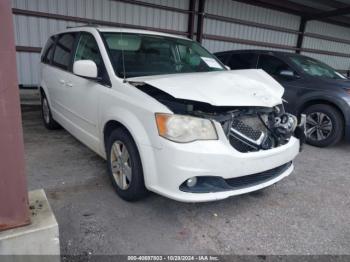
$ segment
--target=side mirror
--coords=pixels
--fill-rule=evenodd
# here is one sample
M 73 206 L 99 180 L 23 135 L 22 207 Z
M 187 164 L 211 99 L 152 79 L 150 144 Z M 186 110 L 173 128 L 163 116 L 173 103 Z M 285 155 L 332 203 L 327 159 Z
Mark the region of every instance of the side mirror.
M 98 75 L 98 72 L 96 64 L 91 60 L 80 60 L 73 63 L 73 73 L 76 75 L 84 77 L 91 79 L 96 79 Z
M 292 79 L 299 78 L 299 76 L 292 71 L 290 70 L 282 70 L 279 72 L 279 76 L 280 76 Z

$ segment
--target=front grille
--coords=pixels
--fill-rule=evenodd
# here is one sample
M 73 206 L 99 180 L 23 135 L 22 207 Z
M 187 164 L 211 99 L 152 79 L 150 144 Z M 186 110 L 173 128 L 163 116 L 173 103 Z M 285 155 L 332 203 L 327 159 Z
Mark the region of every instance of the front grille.
M 260 119 L 256 116 L 246 116 L 242 117 L 233 119 L 228 138 L 229 138 L 230 143 L 237 151 L 242 152 L 251 152 L 258 151 L 262 143 L 266 140 L 265 137 L 267 132 L 266 128 Z
M 234 189 L 237 189 L 249 187 L 263 183 L 273 179 L 277 177 L 287 170 L 292 164 L 292 162 L 289 162 L 285 164 L 276 168 L 272 169 L 259 173 L 254 174 L 225 180 L 228 185 Z
M 235 119 L 232 121 L 232 125 L 231 128 L 233 128 L 239 132 L 243 134 L 249 138 L 253 140 L 258 140 L 262 134 L 262 131 L 254 129 L 250 126 L 242 121 L 243 120 Z
M 258 148 L 248 144 L 244 142 L 240 139 L 237 137 L 230 135 L 229 139 L 231 146 L 235 148 L 238 151 L 244 153 L 258 151 Z

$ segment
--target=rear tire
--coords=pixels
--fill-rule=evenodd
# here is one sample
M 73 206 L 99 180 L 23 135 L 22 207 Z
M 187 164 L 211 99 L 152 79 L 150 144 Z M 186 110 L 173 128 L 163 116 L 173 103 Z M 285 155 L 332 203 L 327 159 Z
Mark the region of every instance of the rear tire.
M 107 160 L 108 172 L 114 188 L 119 196 L 126 201 L 137 201 L 147 196 L 148 191 L 145 187 L 142 164 L 137 147 L 131 135 L 123 128 L 114 129 L 107 140 Z
M 306 142 L 311 145 L 319 147 L 324 147 L 331 146 L 336 144 L 342 139 L 344 131 L 344 123 L 343 118 L 340 112 L 334 107 L 329 105 L 323 104 L 315 104 L 305 109 L 304 113 L 305 113 L 307 117 L 306 130 Z
M 45 95 L 46 94 L 43 94 L 41 100 L 41 111 L 42 119 L 44 124 L 47 129 L 52 130 L 60 129 L 61 127 L 53 118 L 52 116 L 50 107 L 47 99 Z

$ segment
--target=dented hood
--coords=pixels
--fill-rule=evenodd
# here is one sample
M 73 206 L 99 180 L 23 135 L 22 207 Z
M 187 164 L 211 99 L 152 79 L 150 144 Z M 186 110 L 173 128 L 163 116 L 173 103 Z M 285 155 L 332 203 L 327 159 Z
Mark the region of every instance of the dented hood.
M 139 77 L 126 79 L 130 82 L 142 82 L 157 88 L 167 93 L 176 98 L 180 99 L 191 100 L 208 103 L 214 106 L 253 106 L 272 107 L 282 103 L 282 96 L 284 91 L 283 87 L 270 76 L 262 70 L 250 69 L 248 70 L 241 70 L 198 73 L 193 73 Z

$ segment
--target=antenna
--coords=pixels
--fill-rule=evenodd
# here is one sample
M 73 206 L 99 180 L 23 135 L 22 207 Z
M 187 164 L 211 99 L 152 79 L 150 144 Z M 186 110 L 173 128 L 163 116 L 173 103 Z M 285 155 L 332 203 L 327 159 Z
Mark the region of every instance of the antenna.
M 121 33 L 121 40 L 122 54 L 122 58 L 123 74 L 123 83 L 124 83 L 128 82 L 126 80 L 126 76 L 125 61 L 123 41 L 123 32 L 124 30 L 123 25 L 124 24 L 120 23 Z M 122 12 L 122 8 L 120 8 L 119 11 L 119 17 L 123 17 Z

